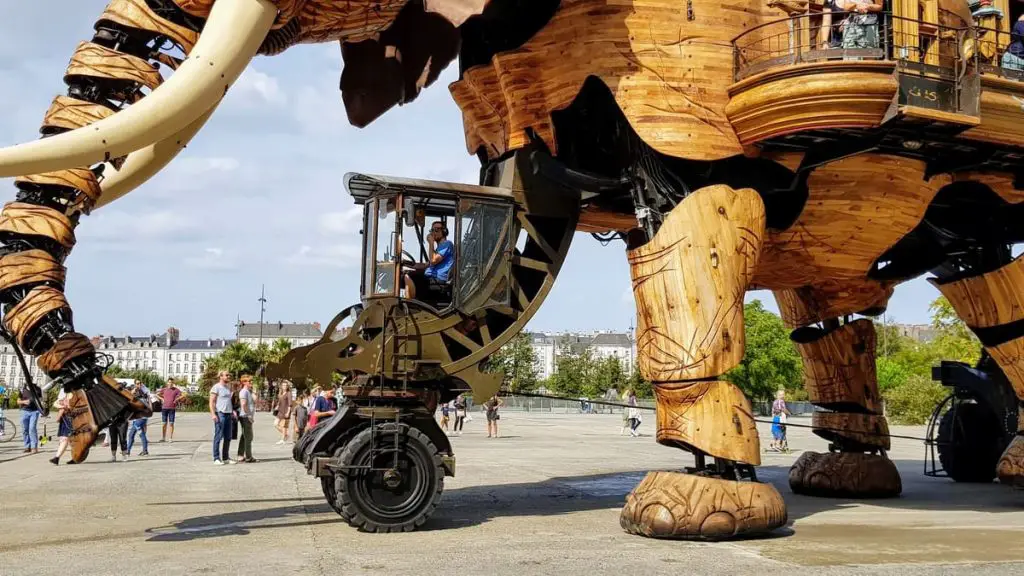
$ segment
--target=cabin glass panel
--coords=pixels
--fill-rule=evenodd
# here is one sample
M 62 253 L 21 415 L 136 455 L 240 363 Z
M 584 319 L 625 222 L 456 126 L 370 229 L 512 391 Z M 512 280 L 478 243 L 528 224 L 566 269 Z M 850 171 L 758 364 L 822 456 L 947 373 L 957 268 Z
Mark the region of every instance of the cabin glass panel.
M 512 248 L 512 211 L 510 206 L 472 199 L 464 199 L 459 203 L 457 271 L 457 301 L 459 308 L 468 313 L 483 307 L 509 304 L 511 294 L 509 285 L 510 259 Z

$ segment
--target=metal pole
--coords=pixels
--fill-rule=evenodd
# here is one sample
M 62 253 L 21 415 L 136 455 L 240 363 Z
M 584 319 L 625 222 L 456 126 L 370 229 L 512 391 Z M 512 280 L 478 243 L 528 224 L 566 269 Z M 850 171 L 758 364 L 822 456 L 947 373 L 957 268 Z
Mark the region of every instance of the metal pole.
M 265 297 L 265 285 L 261 285 L 261 296 L 258 302 L 260 302 L 261 306 L 260 325 L 258 341 L 258 346 L 262 344 L 263 330 L 264 316 L 265 310 L 265 305 L 267 301 Z

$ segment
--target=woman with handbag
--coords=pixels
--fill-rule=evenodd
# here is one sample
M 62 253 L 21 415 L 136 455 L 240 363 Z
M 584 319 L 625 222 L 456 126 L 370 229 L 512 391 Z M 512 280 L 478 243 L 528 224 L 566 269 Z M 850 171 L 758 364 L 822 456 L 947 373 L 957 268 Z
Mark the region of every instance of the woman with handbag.
M 463 395 L 460 394 L 454 401 L 455 415 L 455 421 L 452 430 L 454 434 L 461 435 L 467 414 L 467 407 L 466 400 Z
M 497 395 L 493 395 L 484 405 L 486 411 L 486 415 L 488 432 L 488 438 L 498 438 L 498 420 L 500 419 L 499 408 L 503 403 Z

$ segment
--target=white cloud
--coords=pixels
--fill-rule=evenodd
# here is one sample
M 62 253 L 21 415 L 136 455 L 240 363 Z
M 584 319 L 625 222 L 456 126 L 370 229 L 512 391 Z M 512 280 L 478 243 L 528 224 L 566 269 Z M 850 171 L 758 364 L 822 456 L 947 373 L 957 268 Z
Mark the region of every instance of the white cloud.
M 348 234 L 354 234 L 358 233 L 362 220 L 362 208 L 358 206 L 353 206 L 343 211 L 329 212 L 322 214 L 319 218 L 319 230 L 325 235 Z
M 105 209 L 84 220 L 78 230 L 80 238 L 103 242 L 113 242 L 134 243 L 140 240 L 157 241 L 192 239 L 198 228 L 193 220 L 174 211 L 157 211 L 142 213 L 132 213 Z
M 201 256 L 187 257 L 182 260 L 185 266 L 196 269 L 212 271 L 222 271 L 235 270 L 239 267 L 235 259 L 225 254 L 224 249 L 217 247 L 210 247 L 205 249 Z
M 228 173 L 236 171 L 240 166 L 240 161 L 233 157 L 187 157 L 181 159 L 175 163 L 174 169 L 183 175 L 190 176 L 196 176 L 211 172 Z
M 232 96 L 233 105 L 240 103 L 252 106 L 254 98 L 264 104 L 275 106 L 281 106 L 287 103 L 287 96 L 280 86 L 279 80 L 275 77 L 249 67 L 239 78 L 229 92 Z
M 357 242 L 349 244 L 341 244 L 317 247 L 306 245 L 300 246 L 296 252 L 287 258 L 287 263 L 297 266 L 344 268 L 360 265 L 361 249 Z

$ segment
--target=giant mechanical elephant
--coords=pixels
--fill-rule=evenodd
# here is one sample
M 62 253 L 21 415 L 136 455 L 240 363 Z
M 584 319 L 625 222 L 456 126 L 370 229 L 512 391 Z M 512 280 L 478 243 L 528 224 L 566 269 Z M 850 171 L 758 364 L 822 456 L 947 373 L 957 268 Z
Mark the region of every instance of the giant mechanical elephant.
M 763 0 L 661 0 L 614 2 L 605 0 L 113 0 L 95 23 L 95 36 L 79 45 L 66 70 L 67 93 L 55 98 L 41 126 L 42 139 L 0 150 L 0 176 L 16 176 L 17 197 L 0 212 L 0 290 L 4 328 L 56 383 L 73 393 L 75 460 L 83 460 L 97 431 L 129 406 L 130 397 L 107 376 L 88 337 L 75 331 L 64 291 L 65 267 L 81 217 L 133 190 L 169 163 L 200 129 L 253 57 L 279 54 L 297 43 L 339 42 L 344 63 L 341 94 L 351 123 L 364 126 L 396 104 L 409 102 L 457 57 L 461 78 L 449 88 L 463 112 L 468 149 L 487 167 L 526 147 L 542 151 L 564 185 L 586 191 L 578 230 L 618 230 L 625 236 L 638 314 L 638 368 L 656 386 L 658 443 L 691 451 L 697 464 L 684 472 L 651 472 L 628 498 L 620 520 L 627 531 L 655 537 L 716 538 L 767 531 L 786 523 L 785 503 L 775 487 L 757 481 L 760 445 L 750 403 L 737 387 L 720 378 L 744 356 L 743 297 L 748 287 L 772 288 L 803 357 L 810 400 L 830 410 L 815 417 L 815 427 L 833 444 L 828 454 L 806 454 L 794 467 L 790 481 L 795 490 L 820 495 L 891 496 L 901 492 L 900 476 L 885 454 L 890 445 L 875 378 L 873 323 L 850 318 L 882 311 L 896 283 L 934 269 L 938 283 L 1024 398 L 1024 375 L 1017 362 L 1024 345 L 1021 260 L 1011 260 L 1008 247 L 1020 239 L 1020 154 L 936 167 L 931 140 L 901 146 L 890 137 L 914 132 L 913 124 L 886 133 L 882 118 L 894 89 L 892 68 L 845 61 L 814 74 L 847 74 L 788 85 L 791 96 L 757 94 L 764 76 L 734 82 L 735 39 L 782 17 Z M 971 27 L 963 0 L 940 1 L 941 22 L 961 33 Z M 1019 480 L 1024 443 L 1018 436 L 999 466 L 1002 477 Z M 782 146 L 761 146 L 761 139 L 801 132 L 817 136 Z M 828 129 L 851 129 L 845 144 Z M 814 100 L 828 85 L 843 93 Z

